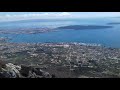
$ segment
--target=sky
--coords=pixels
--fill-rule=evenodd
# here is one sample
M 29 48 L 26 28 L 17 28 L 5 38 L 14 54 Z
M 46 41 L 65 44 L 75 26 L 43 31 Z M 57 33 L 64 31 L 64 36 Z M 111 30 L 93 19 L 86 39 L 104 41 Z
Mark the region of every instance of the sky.
M 103 18 L 108 17 L 120 17 L 120 12 L 0 12 L 0 22 L 9 21 L 16 21 L 21 20 L 36 19 L 71 19 L 71 18 L 73 19 L 78 18 L 76 19 L 81 18 L 98 18 L 105 17 Z

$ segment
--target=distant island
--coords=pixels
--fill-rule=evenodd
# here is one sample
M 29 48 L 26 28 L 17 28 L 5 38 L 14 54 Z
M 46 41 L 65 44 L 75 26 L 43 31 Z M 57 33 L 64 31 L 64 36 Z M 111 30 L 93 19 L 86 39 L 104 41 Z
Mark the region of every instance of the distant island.
M 71 25 L 67 26 L 59 27 L 56 29 L 71 29 L 78 30 L 91 29 L 106 29 L 104 28 L 108 29 L 106 28 L 112 28 L 114 26 L 106 26 L 94 25 Z
M 107 24 L 111 25 L 116 25 L 120 24 L 120 22 L 114 22 L 110 23 Z

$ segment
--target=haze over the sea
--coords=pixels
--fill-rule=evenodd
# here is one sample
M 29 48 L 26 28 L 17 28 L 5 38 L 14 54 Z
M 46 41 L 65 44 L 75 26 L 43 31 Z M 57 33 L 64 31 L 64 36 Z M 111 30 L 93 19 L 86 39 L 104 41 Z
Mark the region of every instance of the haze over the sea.
M 0 22 L 9 21 L 15 21 L 22 20 L 37 19 L 75 19 L 90 18 L 101 18 L 116 17 L 120 17 L 120 12 L 0 12 Z

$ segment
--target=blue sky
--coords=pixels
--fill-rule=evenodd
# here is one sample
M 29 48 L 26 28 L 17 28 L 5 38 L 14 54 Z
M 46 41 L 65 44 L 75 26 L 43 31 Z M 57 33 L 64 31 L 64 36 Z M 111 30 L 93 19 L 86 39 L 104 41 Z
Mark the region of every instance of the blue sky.
M 93 18 L 108 17 L 120 17 L 120 12 L 0 12 L 0 19 L 1 23 L 3 21 L 13 21 L 20 20 L 35 19 L 63 19 L 78 18 Z

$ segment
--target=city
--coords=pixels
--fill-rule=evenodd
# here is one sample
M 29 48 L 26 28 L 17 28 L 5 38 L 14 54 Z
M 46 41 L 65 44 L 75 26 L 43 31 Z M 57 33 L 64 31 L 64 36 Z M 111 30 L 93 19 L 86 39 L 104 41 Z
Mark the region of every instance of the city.
M 93 44 L 93 46 L 88 44 L 78 43 L 32 43 L 34 44 L 26 43 L 19 43 L 21 44 L 15 43 L 10 43 L 4 42 L 0 44 L 0 58 L 6 63 L 11 63 L 17 65 L 23 65 L 35 67 L 39 68 L 44 71 L 49 72 L 50 75 L 53 75 L 58 78 L 83 78 L 81 77 L 90 78 L 107 78 L 111 77 L 115 78 L 120 77 L 119 73 L 120 69 L 120 49 L 116 48 L 107 48 L 103 46 Z

